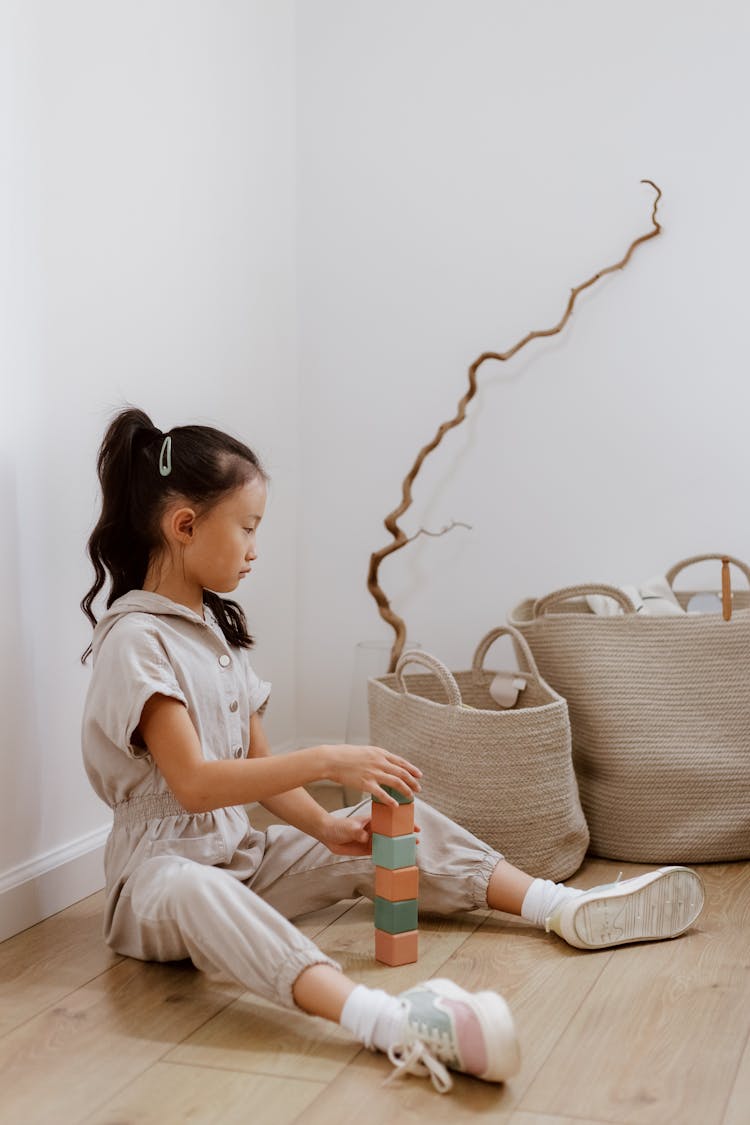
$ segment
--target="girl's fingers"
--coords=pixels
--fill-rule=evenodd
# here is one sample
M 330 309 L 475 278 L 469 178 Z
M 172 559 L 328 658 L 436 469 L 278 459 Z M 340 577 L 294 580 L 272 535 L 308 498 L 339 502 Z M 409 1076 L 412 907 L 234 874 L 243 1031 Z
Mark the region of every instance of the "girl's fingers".
M 419 786 L 412 788 L 407 781 L 402 778 L 393 775 L 387 778 L 383 783 L 388 785 L 402 793 L 408 798 L 413 799 L 415 792 L 419 791 Z
M 403 775 L 409 782 L 416 781 L 422 776 L 422 772 L 407 762 L 394 756 L 386 758 L 384 765 L 385 768 Z
M 386 752 L 391 762 L 417 777 L 422 777 L 422 771 L 412 763 L 398 755 Z
M 398 801 L 389 795 L 378 783 L 374 783 L 370 793 L 377 796 L 379 801 L 392 807 L 398 808 Z
M 410 774 L 405 771 L 397 770 L 392 768 L 393 776 L 398 777 L 402 784 L 408 786 L 409 794 L 410 795 L 421 790 L 421 786 L 416 776 Z
M 388 762 L 405 770 L 415 776 L 422 776 L 422 771 L 415 765 L 408 760 L 399 755 L 380 747 L 371 747 L 370 749 L 377 751 L 379 754 L 384 755 Z

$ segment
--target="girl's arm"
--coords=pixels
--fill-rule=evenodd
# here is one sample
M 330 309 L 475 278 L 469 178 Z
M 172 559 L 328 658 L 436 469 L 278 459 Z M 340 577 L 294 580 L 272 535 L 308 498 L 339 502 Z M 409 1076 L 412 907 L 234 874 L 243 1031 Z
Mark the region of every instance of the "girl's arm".
M 260 803 L 272 813 L 324 844 L 334 853 L 355 856 L 366 856 L 371 854 L 372 848 L 371 818 L 369 812 L 358 816 L 336 817 L 324 810 L 305 789 L 301 787 L 264 800 Z M 250 753 L 253 758 L 268 757 L 272 754 L 258 713 L 251 716 L 250 731 Z
M 385 804 L 398 805 L 381 787 L 388 784 L 409 796 L 418 791 L 420 771 L 400 756 L 376 747 L 317 746 L 280 756 L 207 761 L 203 758 L 199 738 L 185 705 L 174 699 L 157 694 L 150 698 L 144 707 L 138 728 L 144 743 L 177 800 L 189 812 L 204 812 L 224 807 L 266 801 L 314 781 L 327 779 L 377 795 Z
M 289 824 L 322 841 L 325 832 L 326 821 L 331 819 L 323 808 L 310 795 L 302 786 L 264 799 L 260 802 L 268 811 L 284 820 Z M 271 752 L 259 712 L 251 715 L 250 726 L 250 746 L 249 755 L 254 760 L 271 758 Z

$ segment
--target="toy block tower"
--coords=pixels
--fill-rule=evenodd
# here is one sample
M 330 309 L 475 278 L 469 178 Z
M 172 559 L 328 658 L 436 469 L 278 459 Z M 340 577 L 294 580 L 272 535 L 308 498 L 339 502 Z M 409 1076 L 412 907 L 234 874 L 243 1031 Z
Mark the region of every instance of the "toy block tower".
M 372 855 L 375 866 L 375 896 L 374 903 L 376 960 L 391 966 L 398 966 L 416 962 L 418 955 L 417 904 L 418 886 L 418 869 L 416 865 L 416 835 L 414 827 L 414 801 L 394 788 L 383 786 L 387 793 L 399 802 L 397 809 L 372 798 Z

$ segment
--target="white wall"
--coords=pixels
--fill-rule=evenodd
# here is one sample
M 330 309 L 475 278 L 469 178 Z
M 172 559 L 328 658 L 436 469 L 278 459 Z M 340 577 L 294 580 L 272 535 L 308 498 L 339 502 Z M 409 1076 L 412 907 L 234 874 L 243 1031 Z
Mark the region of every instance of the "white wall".
M 2 702 L 3 742 L 0 791 L 0 934 L 50 907 L 17 889 L 32 876 L 90 846 L 110 816 L 91 791 L 81 765 L 78 732 L 88 673 L 77 660 L 91 633 L 77 604 L 92 580 L 83 547 L 96 516 L 95 455 L 108 417 L 127 400 L 145 408 L 162 428 L 197 420 L 232 430 L 257 449 L 273 476 L 271 499 L 260 561 L 241 596 L 258 639 L 257 665 L 276 684 L 267 724 L 273 741 L 280 746 L 294 738 L 295 554 L 297 423 L 294 267 L 294 39 L 292 3 L 228 0 L 209 5 L 193 0 L 118 3 L 72 0 L 66 4 L 21 2 L 4 7 L 3 61 L 5 150 L 13 175 L 12 196 L 4 207 L 3 291 L 10 329 L 5 338 L 0 478 L 5 526 L 2 547 L 4 603 Z
M 400 502 L 401 484 L 417 453 L 453 411 L 465 389 L 467 365 L 484 350 L 505 350 L 532 329 L 551 327 L 562 314 L 571 288 L 620 258 L 633 238 L 649 230 L 652 192 L 638 182 L 646 176 L 661 184 L 663 235 L 640 249 L 627 268 L 580 298 L 565 335 L 532 344 L 507 365 L 485 364 L 468 421 L 449 435 L 416 480 L 414 505 L 401 523 L 409 533 L 463 519 L 474 527 L 437 540 L 423 538 L 381 565 L 381 584 L 417 640 L 457 667 L 465 667 L 480 636 L 523 597 L 582 580 L 638 581 L 690 554 L 713 550 L 750 556 L 748 416 L 750 385 L 744 365 L 750 163 L 745 138 L 750 87 L 746 58 L 749 12 L 739 0 L 706 4 L 537 0 L 532 3 L 432 0 L 320 0 L 298 6 L 299 268 L 302 505 L 299 595 L 299 729 L 342 736 L 352 647 L 359 638 L 392 638 L 365 587 L 370 552 L 391 541 L 380 522 Z
M 275 478 L 259 566 L 241 593 L 259 641 L 256 666 L 276 683 L 268 723 L 274 746 L 343 736 L 353 647 L 359 639 L 390 637 L 364 587 L 370 551 L 389 541 L 380 521 L 397 504 L 405 471 L 464 392 L 466 366 L 484 349 L 508 347 L 528 331 L 557 322 L 571 287 L 616 259 L 648 225 L 652 194 L 638 182 L 645 175 L 662 184 L 664 236 L 641 249 L 628 268 L 583 297 L 564 336 L 532 345 L 506 367 L 486 365 L 469 420 L 450 435 L 419 476 L 406 530 L 464 519 L 474 530 L 416 544 L 382 565 L 381 582 L 417 639 L 453 664 L 465 664 L 478 637 L 522 596 L 583 578 L 637 581 L 689 553 L 715 548 L 750 557 L 744 499 L 750 456 L 745 432 L 750 393 L 743 368 L 749 159 L 745 138 L 747 13 L 739 0 L 711 5 L 484 0 L 330 0 L 106 1 L 9 0 L 0 10 L 0 160 L 3 334 L 0 487 L 5 525 L 0 557 L 3 591 L 0 796 L 0 934 L 69 902 L 100 877 L 98 863 L 74 867 L 106 830 L 107 814 L 90 791 L 80 764 L 78 726 L 88 673 L 76 662 L 90 635 L 77 605 L 91 579 L 82 548 L 95 516 L 94 457 L 107 418 L 125 399 L 147 408 L 161 427 L 198 419 L 235 430 L 258 449 Z

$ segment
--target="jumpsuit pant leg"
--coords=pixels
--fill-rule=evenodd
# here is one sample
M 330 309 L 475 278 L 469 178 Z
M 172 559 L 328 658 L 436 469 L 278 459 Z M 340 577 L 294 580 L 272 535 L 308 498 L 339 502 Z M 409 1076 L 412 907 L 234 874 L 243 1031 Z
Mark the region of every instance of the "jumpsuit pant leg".
M 142 862 L 129 876 L 114 911 L 109 937 L 110 944 L 121 953 L 146 960 L 168 961 L 190 958 L 196 967 L 216 977 L 238 981 L 249 991 L 287 1007 L 295 1007 L 291 989 L 299 973 L 313 964 L 328 964 L 341 968 L 291 923 L 241 881 L 217 867 L 178 856 L 158 856 Z
M 264 900 L 287 918 L 294 918 L 344 899 L 362 896 L 374 898 L 374 867 L 371 856 L 353 857 L 334 855 L 323 845 L 296 829 L 285 826 L 272 826 L 267 831 L 263 860 L 247 884 Z M 421 912 L 445 915 L 487 907 L 487 887 L 491 874 L 502 855 L 428 804 L 415 799 L 415 821 L 422 830 L 418 833 L 417 862 L 420 871 L 419 908 Z M 335 811 L 334 816 L 370 815 L 370 798 L 353 807 Z
M 141 863 L 129 874 L 115 906 L 107 940 L 119 953 L 145 960 L 167 961 L 190 958 L 196 967 L 212 975 L 237 981 L 255 994 L 288 1007 L 295 1007 L 291 989 L 301 971 L 315 964 L 339 966 L 293 925 L 291 919 L 342 900 L 362 896 L 374 898 L 374 868 L 371 857 L 337 856 L 305 833 L 288 826 L 273 826 L 267 831 L 264 854 L 254 874 L 245 881 L 218 866 L 175 855 L 150 857 Z M 430 806 L 417 799 L 414 814 L 421 829 L 416 859 L 420 870 L 419 910 L 446 915 L 486 907 L 487 883 L 501 855 Z M 337 811 L 336 816 L 368 815 L 371 807 L 369 799 L 352 808 Z

